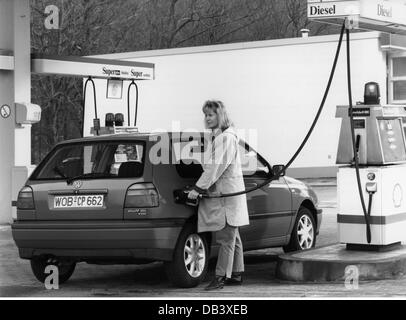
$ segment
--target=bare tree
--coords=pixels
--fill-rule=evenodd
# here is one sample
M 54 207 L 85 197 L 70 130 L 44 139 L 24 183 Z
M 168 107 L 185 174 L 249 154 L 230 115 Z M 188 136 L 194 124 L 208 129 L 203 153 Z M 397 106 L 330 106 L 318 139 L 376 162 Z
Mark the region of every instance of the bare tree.
M 306 0 L 124 0 L 31 0 L 32 19 L 31 23 L 32 53 L 37 54 L 68 56 L 83 56 L 119 52 L 169 48 L 175 47 L 205 45 L 281 38 L 298 36 L 302 28 L 310 28 L 313 35 L 337 32 L 337 28 L 311 22 L 307 19 Z M 83 93 L 82 79 L 56 76 L 41 76 L 35 75 L 32 82 L 32 96 L 34 101 L 42 106 L 43 117 L 40 123 L 33 126 L 32 134 L 33 162 L 37 163 L 55 143 L 61 140 L 80 136 L 82 127 Z M 60 9 L 60 24 L 59 29 L 48 30 L 44 27 L 45 7 L 50 4 L 55 5 Z
M 117 0 L 114 7 L 111 1 L 90 0 L 56 1 L 36 0 L 31 2 L 32 21 L 31 26 L 31 44 L 33 54 L 66 56 L 87 55 L 112 52 L 126 47 L 125 43 L 130 29 L 124 27 L 128 20 L 132 20 L 138 9 L 138 2 L 122 0 Z M 78 78 L 55 76 L 44 76 L 34 75 L 32 79 L 32 100 L 41 105 L 43 112 L 42 121 L 38 124 L 34 125 L 32 130 L 33 136 L 33 162 L 37 163 L 54 144 L 61 140 L 81 136 L 83 102 L 82 97 L 82 79 Z M 60 10 L 59 29 L 47 30 L 44 25 L 45 13 L 45 7 L 50 4 L 56 5 Z

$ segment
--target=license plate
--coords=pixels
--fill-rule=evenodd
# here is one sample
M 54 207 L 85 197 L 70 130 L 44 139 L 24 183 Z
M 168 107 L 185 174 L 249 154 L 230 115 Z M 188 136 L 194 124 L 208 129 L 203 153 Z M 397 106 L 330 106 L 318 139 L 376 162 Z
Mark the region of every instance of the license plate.
M 70 196 L 54 196 L 54 209 L 65 208 L 98 208 L 103 207 L 104 199 L 104 195 L 74 195 Z

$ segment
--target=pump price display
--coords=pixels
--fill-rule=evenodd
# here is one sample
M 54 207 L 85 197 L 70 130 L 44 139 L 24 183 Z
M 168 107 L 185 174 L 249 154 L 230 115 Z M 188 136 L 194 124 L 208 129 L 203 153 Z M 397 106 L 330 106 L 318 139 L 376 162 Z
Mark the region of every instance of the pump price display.
M 71 208 L 98 208 L 103 207 L 104 199 L 104 195 L 74 195 L 70 196 L 54 196 L 54 209 Z

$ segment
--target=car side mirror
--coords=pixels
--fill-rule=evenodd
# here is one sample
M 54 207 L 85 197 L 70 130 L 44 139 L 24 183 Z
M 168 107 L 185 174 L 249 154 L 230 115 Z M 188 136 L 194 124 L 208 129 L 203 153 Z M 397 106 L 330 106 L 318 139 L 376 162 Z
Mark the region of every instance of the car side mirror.
M 272 172 L 274 176 L 278 176 L 282 177 L 285 176 L 285 166 L 283 165 L 274 165 L 272 168 Z

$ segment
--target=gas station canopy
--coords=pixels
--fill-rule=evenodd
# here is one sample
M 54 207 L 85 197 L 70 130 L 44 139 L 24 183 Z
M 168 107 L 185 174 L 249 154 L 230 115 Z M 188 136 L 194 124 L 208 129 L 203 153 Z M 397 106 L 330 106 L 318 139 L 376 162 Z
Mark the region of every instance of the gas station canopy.
M 150 63 L 126 61 L 104 59 L 85 57 L 79 57 L 39 56 L 32 55 L 31 68 L 33 73 L 83 77 L 89 76 L 95 78 L 107 78 L 129 80 L 154 80 L 154 64 Z
M 402 0 L 344 0 L 340 1 L 328 0 L 308 0 L 308 18 L 317 21 L 326 23 L 342 25 L 343 21 L 349 17 L 360 29 L 375 30 L 391 33 L 406 34 L 406 1 Z

